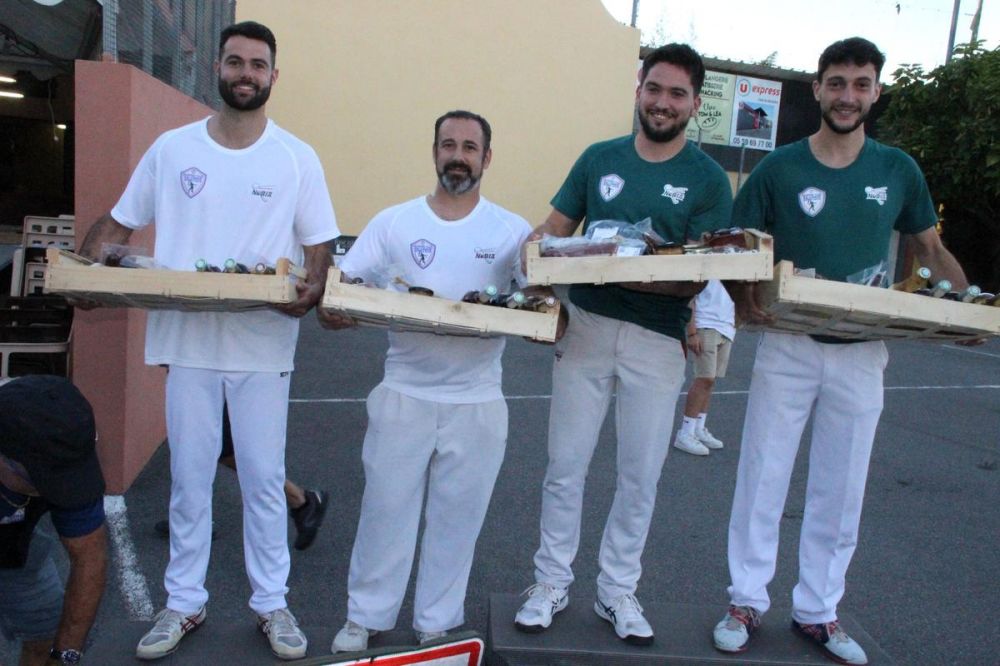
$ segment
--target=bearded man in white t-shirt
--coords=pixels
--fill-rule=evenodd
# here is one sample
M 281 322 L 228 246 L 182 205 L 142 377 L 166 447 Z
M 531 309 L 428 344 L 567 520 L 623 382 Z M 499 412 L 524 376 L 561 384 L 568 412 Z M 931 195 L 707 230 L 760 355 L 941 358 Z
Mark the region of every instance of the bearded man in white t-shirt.
M 313 149 L 266 118 L 265 104 L 279 73 L 275 66 L 276 43 L 271 30 L 255 22 L 242 22 L 221 31 L 219 60 L 215 64 L 223 107 L 209 118 L 163 133 L 143 156 L 119 202 L 89 232 L 80 251 L 91 258 L 99 256 L 103 242 L 126 243 L 133 230 L 155 222 L 155 261 L 172 270 L 193 270 L 199 258 L 220 266 L 228 259 L 251 265 L 286 257 L 307 269 L 307 279 L 298 283 L 298 300 L 271 310 L 234 313 L 151 311 L 148 316 L 145 363 L 169 366 L 166 384 L 166 423 L 171 453 L 170 560 L 165 573 L 166 606 L 137 647 L 138 659 L 157 659 L 173 652 L 184 635 L 202 625 L 208 595 L 205 585 L 212 531 L 212 488 L 221 442 L 223 404 L 228 405 L 243 502 L 245 563 L 252 590 L 249 604 L 275 655 L 285 660 L 304 657 L 308 643 L 286 603 L 289 562 L 284 460 L 289 387 L 299 320 L 320 299 L 331 257 L 325 243 L 339 234 L 321 163 Z
M 508 410 L 501 391 L 501 357 L 505 343 L 504 337 L 460 337 L 390 330 L 384 378 L 366 400 L 369 422 L 362 453 L 366 483 L 350 566 L 347 622 L 332 641 L 333 653 L 366 650 L 370 635 L 394 628 L 408 583 L 426 489 L 425 532 L 421 543 L 412 625 L 421 643 L 440 637 L 464 622 L 464 601 L 476 543 L 504 454 L 508 428 Z M 435 295 L 458 300 L 468 291 L 495 284 L 502 292 L 515 280 L 523 280 L 518 249 L 531 230 L 527 221 L 480 196 L 480 180 L 491 159 L 491 129 L 485 118 L 467 111 L 451 111 L 436 121 L 433 154 L 438 180 L 433 193 L 383 210 L 372 219 L 339 265 L 346 276 L 377 283 L 377 276 L 399 276 L 407 284 L 431 289 Z M 340 328 L 343 322 L 318 313 L 326 328 Z M 389 289 L 404 290 L 399 281 L 391 281 Z

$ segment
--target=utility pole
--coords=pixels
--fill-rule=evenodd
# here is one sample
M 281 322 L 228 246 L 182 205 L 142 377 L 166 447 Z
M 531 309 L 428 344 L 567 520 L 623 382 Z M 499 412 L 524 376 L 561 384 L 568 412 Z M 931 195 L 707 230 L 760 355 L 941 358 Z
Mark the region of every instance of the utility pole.
M 631 23 L 631 27 L 635 28 L 637 23 L 639 0 L 633 0 L 632 4 Z
M 978 41 L 978 35 L 982 12 L 983 4 L 983 0 L 979 0 L 978 5 L 971 24 L 971 37 L 970 42 L 973 43 Z
M 954 0 L 954 6 L 951 24 L 945 64 L 950 63 L 955 44 L 955 40 L 957 24 L 961 0 Z

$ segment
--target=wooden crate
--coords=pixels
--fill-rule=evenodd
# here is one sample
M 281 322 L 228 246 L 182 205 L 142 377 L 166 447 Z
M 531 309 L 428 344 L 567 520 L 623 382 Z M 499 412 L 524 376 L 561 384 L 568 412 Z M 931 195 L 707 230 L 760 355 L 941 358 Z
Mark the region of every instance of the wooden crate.
M 47 253 L 48 268 L 45 278 L 45 292 L 98 302 L 105 306 L 192 311 L 248 311 L 293 301 L 297 298 L 294 278 L 305 278 L 305 271 L 283 257 L 276 262 L 276 275 L 238 274 L 106 267 L 69 252 L 51 249 Z
M 733 280 L 770 280 L 773 272 L 773 243 L 770 235 L 752 229 L 745 231 L 748 246 L 754 252 L 734 253 L 692 253 L 677 255 L 652 255 L 632 257 L 602 256 L 568 257 L 541 257 L 539 240 L 527 244 L 527 275 L 529 283 L 543 285 L 585 283 L 600 284 L 618 282 L 687 281 L 702 281 L 710 279 Z
M 964 303 L 888 289 L 796 276 L 791 262 L 783 261 L 776 266 L 774 280 L 757 284 L 758 302 L 777 318 L 774 324 L 759 328 L 787 333 L 822 335 L 846 339 L 865 340 L 918 339 L 948 341 L 1000 334 L 1000 307 Z
M 485 337 L 502 334 L 519 336 L 550 342 L 555 340 L 560 305 L 545 313 L 470 303 L 437 297 L 404 293 L 341 282 L 341 271 L 332 267 L 328 274 L 326 287 L 321 305 L 324 309 L 352 316 L 362 324 L 387 327 L 397 330 L 424 332 L 448 335 Z

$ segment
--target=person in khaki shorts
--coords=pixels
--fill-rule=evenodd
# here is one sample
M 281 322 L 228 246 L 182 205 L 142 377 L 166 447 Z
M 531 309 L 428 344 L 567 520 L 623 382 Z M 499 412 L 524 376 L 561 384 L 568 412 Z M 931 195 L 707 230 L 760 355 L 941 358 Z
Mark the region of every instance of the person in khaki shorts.
M 721 449 L 724 443 L 709 432 L 705 424 L 709 404 L 716 379 L 725 376 L 735 332 L 735 310 L 733 301 L 719 280 L 711 280 L 690 304 L 694 314 L 687 326 L 687 349 L 694 354 L 694 379 L 688 391 L 682 423 L 674 442 L 674 447 L 690 454 L 704 456 L 708 455 L 711 449 Z

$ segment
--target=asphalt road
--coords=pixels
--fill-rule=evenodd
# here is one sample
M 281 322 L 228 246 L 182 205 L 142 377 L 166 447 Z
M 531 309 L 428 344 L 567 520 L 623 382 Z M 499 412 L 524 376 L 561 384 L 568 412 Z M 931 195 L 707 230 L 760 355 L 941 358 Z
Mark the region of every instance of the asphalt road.
M 852 564 L 842 606 L 898 664 L 997 664 L 995 616 L 1000 577 L 998 498 L 1000 491 L 1000 339 L 974 349 L 920 342 L 891 344 L 885 403 L 872 460 L 859 547 Z M 345 620 L 348 565 L 363 485 L 360 451 L 366 422 L 364 398 L 381 377 L 386 334 L 376 328 L 327 333 L 309 316 L 303 322 L 292 389 L 287 464 L 289 477 L 305 486 L 330 490 L 332 508 L 314 546 L 306 552 L 293 551 L 289 601 L 304 627 L 338 628 Z M 737 337 L 729 377 L 719 381 L 708 424 L 727 446 L 704 459 L 672 450 L 665 467 L 638 594 L 640 599 L 692 604 L 718 604 L 720 617 L 727 603 L 726 530 L 739 450 L 739 439 L 757 334 L 741 332 Z M 550 388 L 551 348 L 510 339 L 504 361 L 504 386 L 512 414 L 507 455 L 478 546 L 467 602 L 467 627 L 486 633 L 488 596 L 496 592 L 520 592 L 532 582 L 532 555 L 536 547 Z M 162 575 L 168 554 L 167 541 L 154 533 L 153 523 L 165 516 L 169 490 L 167 447 L 161 448 L 124 498 L 126 509 L 106 594 L 92 640 L 106 643 L 124 620 L 138 620 L 163 605 Z M 208 580 L 210 622 L 252 623 L 242 556 L 239 496 L 235 475 L 220 467 L 214 507 L 217 531 Z M 574 598 L 587 601 L 593 597 L 598 543 L 614 488 L 614 433 L 612 420 L 607 420 L 588 480 Z M 797 535 L 801 522 L 807 462 L 808 427 L 786 506 L 777 574 L 770 588 L 775 607 L 788 606 L 796 577 Z M 409 629 L 412 611 L 412 583 L 396 629 Z M 10 661 L 9 647 L 0 653 L 0 664 Z M 131 663 L 131 647 L 121 655 L 121 663 Z M 326 645 L 312 645 L 309 654 L 324 652 Z

